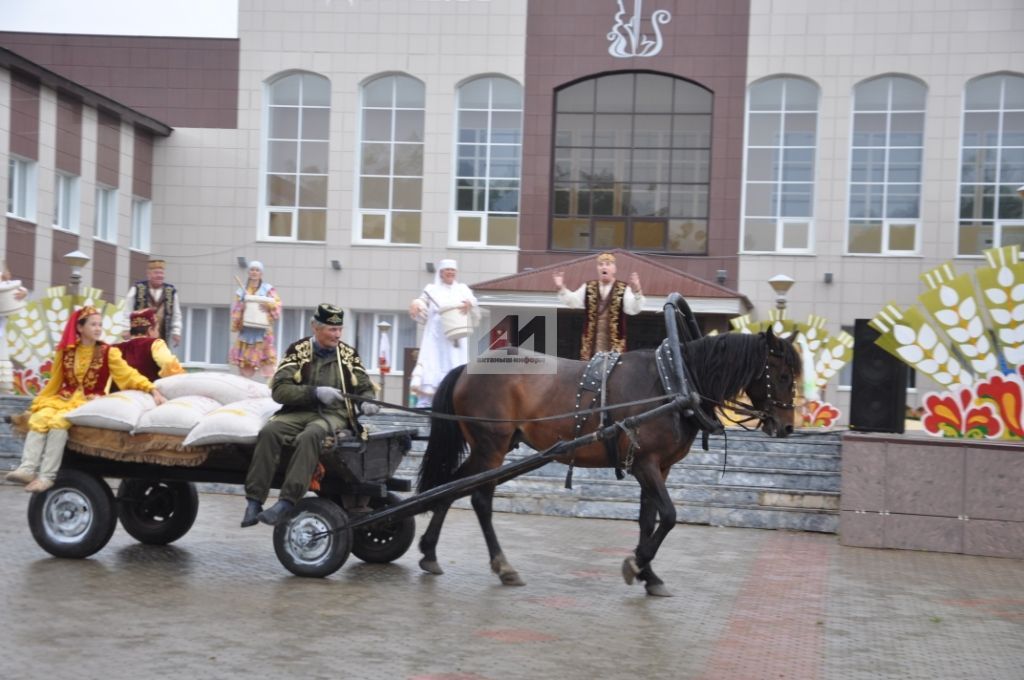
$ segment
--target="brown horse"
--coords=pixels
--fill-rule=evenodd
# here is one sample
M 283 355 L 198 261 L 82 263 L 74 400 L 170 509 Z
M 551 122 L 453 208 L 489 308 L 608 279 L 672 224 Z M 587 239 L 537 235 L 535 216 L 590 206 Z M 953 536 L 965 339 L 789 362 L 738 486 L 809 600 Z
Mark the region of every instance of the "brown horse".
M 460 367 L 449 373 L 439 386 L 433 402 L 434 413 L 474 417 L 467 421 L 432 418 L 430 439 L 419 472 L 420 493 L 444 483 L 501 466 L 506 454 L 521 441 L 538 450 L 591 433 L 601 425 L 599 415 L 590 415 L 580 427 L 572 416 L 550 420 L 535 420 L 595 405 L 581 402 L 577 395 L 587 363 L 557 358 L 557 373 L 543 375 L 471 373 Z M 792 432 L 794 386 L 800 371 L 800 360 L 791 342 L 777 338 L 769 331 L 757 334 L 725 334 L 682 343 L 682 354 L 705 413 L 745 392 L 761 421 L 761 429 L 770 436 L 784 437 Z M 640 539 L 634 554 L 622 564 L 625 581 L 643 580 L 648 594 L 668 596 L 668 591 L 650 567 L 657 550 L 676 521 L 676 511 L 665 485 L 671 466 L 685 457 L 701 428 L 680 410 L 669 410 L 618 436 L 617 449 L 625 459 L 624 465 L 640 484 Z M 606 379 L 606 404 L 610 406 L 666 395 L 658 374 L 654 350 L 624 352 L 618 365 Z M 524 585 L 518 574 L 504 556 L 491 522 L 494 484 L 473 490 L 471 499 L 488 547 L 492 569 L 505 585 Z M 450 500 L 435 505 L 431 521 L 420 541 L 421 568 L 430 573 L 442 574 L 435 551 Z M 601 442 L 579 447 L 557 460 L 580 467 L 609 467 L 613 464 Z M 651 409 L 657 402 L 610 409 L 610 420 L 618 422 Z M 470 455 L 462 460 L 468 442 Z

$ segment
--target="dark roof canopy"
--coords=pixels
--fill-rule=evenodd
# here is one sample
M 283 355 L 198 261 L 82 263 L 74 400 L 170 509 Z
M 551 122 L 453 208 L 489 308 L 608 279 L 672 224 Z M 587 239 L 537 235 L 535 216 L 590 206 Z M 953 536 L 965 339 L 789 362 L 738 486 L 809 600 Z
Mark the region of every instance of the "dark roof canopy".
M 750 301 L 741 293 L 670 267 L 629 251 L 618 249 L 611 251 L 616 257 L 617 277 L 626 282 L 632 272 L 638 272 L 646 301 L 645 308 L 660 309 L 659 299 L 676 291 L 689 301 L 695 312 L 734 314 L 747 313 L 752 307 Z M 596 277 L 596 253 L 546 266 L 470 285 L 478 296 L 491 302 L 529 301 L 536 304 L 544 304 L 544 299 L 554 303 L 555 290 L 552 277 L 555 272 L 563 271 L 566 287 L 573 289 Z
M 675 291 L 686 297 L 747 299 L 742 294 L 713 282 L 708 281 L 667 266 L 626 250 L 619 249 L 612 251 L 616 259 L 617 277 L 627 281 L 631 272 L 639 273 L 643 291 L 647 295 L 667 295 Z M 564 272 L 566 286 L 573 289 L 596 277 L 596 254 L 589 254 L 578 258 L 479 283 L 472 286 L 474 290 L 531 292 L 550 292 L 554 290 L 552 279 L 554 273 L 560 271 Z

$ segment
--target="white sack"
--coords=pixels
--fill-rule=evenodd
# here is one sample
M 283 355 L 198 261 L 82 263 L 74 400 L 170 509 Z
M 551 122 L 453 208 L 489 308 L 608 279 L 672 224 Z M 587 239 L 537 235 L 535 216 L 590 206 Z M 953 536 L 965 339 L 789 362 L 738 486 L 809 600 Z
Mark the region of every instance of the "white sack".
M 220 407 L 221 403 L 212 398 L 196 395 L 191 395 L 176 398 L 143 413 L 139 419 L 133 433 L 154 433 L 185 436 L 190 432 L 204 415 Z
M 263 382 L 258 382 L 238 375 L 211 371 L 207 372 L 188 373 L 162 378 L 155 382 L 157 389 L 169 400 L 184 396 L 195 395 L 208 397 L 216 400 L 221 404 L 227 404 L 249 399 L 269 398 L 272 390 Z
M 155 408 L 155 401 L 150 394 L 135 390 L 125 390 L 93 399 L 63 416 L 74 425 L 86 426 L 112 430 L 125 431 L 133 430 L 144 412 Z
M 204 415 L 183 441 L 184 446 L 197 446 L 228 443 L 245 444 L 255 443 L 259 430 L 281 406 L 268 397 L 259 399 L 247 399 L 222 406 Z

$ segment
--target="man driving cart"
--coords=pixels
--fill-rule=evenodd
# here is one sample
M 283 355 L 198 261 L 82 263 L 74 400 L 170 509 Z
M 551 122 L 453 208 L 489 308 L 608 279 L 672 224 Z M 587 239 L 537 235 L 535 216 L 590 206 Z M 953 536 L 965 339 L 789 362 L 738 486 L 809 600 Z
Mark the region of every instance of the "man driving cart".
M 324 439 L 341 430 L 359 433 L 358 412 L 371 416 L 379 411 L 379 405 L 366 402 L 353 403 L 343 392 L 373 399 L 375 390 L 355 349 L 341 341 L 344 313 L 341 308 L 323 302 L 311 320 L 312 335 L 289 345 L 272 379 L 272 398 L 283 406 L 260 431 L 245 482 L 247 504 L 241 526 L 248 527 L 260 522 L 271 525 L 279 524 L 308 490 L 319 461 Z M 277 470 L 282 448 L 293 446 L 293 453 L 280 488 L 279 500 L 267 510 L 263 509 Z

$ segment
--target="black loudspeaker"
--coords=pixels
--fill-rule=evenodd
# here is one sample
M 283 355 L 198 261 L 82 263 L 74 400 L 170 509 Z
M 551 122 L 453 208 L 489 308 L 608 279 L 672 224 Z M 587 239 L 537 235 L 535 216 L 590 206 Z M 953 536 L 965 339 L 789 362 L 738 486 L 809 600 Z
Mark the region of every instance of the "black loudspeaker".
M 904 433 L 906 402 L 906 388 L 908 376 L 908 366 L 874 343 L 880 334 L 868 324 L 868 319 L 857 319 L 855 323 L 852 371 L 851 400 L 849 426 L 851 430 L 893 433 Z

